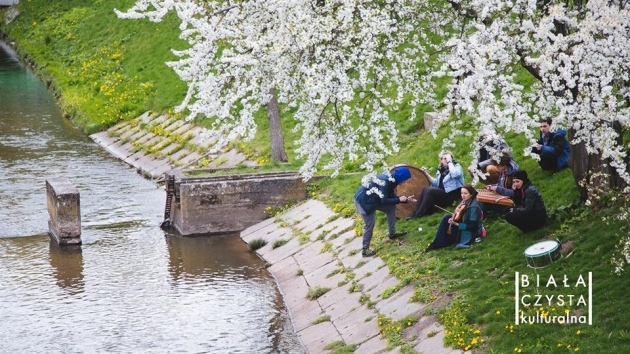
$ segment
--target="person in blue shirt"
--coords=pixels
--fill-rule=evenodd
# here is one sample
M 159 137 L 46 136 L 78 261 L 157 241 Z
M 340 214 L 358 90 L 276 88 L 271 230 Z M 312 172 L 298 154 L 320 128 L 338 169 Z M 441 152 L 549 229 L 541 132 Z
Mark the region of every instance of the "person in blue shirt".
M 453 154 L 449 150 L 440 154 L 440 162 L 435 179 L 424 170 L 422 170 L 425 175 L 430 182 L 430 186 L 423 188 L 418 198 L 417 204 L 413 213 L 407 220 L 417 218 L 432 213 L 436 210 L 435 206 L 444 207 L 452 205 L 454 201 L 459 200 L 461 195 L 460 190 L 464 183 L 463 167 L 455 161 Z
M 385 174 L 380 174 L 371 182 L 369 186 L 360 186 L 354 196 L 354 205 L 364 222 L 362 249 L 362 253 L 363 257 L 372 257 L 376 252 L 369 248 L 372 237 L 375 224 L 375 211 L 379 210 L 385 213 L 387 217 L 389 236 L 390 240 L 407 235 L 407 231 L 396 232 L 396 204 L 416 201 L 412 196 L 397 196 L 395 193 L 395 188 L 411 178 L 411 171 L 406 167 L 398 167 L 392 172 L 391 177 Z
M 570 146 L 566 136 L 566 130 L 559 128 L 554 132 L 551 131 L 552 118 L 545 118 L 540 120 L 540 137 L 536 144 L 532 148 L 532 153 L 539 155 L 540 158 L 539 163 L 540 167 L 544 170 L 551 171 L 560 171 L 567 167 L 570 154 Z

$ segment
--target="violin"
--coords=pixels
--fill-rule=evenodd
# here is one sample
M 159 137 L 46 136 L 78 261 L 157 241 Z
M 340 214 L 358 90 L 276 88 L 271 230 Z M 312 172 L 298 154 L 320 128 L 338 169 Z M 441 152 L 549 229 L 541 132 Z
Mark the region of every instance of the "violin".
M 452 221 L 449 225 L 447 232 L 449 234 L 451 234 L 452 230 L 451 231 L 452 226 L 452 222 L 459 222 L 463 219 L 463 215 L 468 205 L 463 200 L 456 208 L 453 214 L 452 215 Z

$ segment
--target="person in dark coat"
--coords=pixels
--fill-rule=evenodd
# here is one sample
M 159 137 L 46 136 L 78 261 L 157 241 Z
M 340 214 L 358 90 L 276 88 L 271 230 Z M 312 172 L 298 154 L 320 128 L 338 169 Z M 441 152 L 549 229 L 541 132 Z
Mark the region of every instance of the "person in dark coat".
M 570 146 L 566 136 L 566 130 L 559 128 L 554 132 L 551 131 L 552 118 L 545 118 L 540 121 L 540 137 L 536 145 L 532 149 L 532 153 L 539 155 L 540 158 L 539 163 L 540 167 L 544 170 L 551 171 L 560 171 L 567 167 L 570 154 Z
M 396 204 L 410 202 L 416 200 L 411 196 L 397 196 L 395 193 L 395 188 L 411 178 L 411 171 L 406 167 L 399 167 L 394 170 L 391 177 L 385 174 L 379 174 L 367 187 L 362 185 L 357 191 L 354 196 L 354 203 L 357 210 L 364 222 L 363 234 L 362 253 L 363 257 L 369 257 L 377 253 L 369 248 L 372 237 L 375 224 L 375 214 L 376 210 L 380 210 L 386 214 L 388 224 L 389 238 L 393 239 L 401 237 L 408 233 L 404 231 L 400 232 L 396 232 Z
M 427 247 L 425 251 L 441 248 L 454 245 L 456 249 L 462 249 L 469 248 L 471 243 L 480 236 L 483 227 L 482 222 L 482 212 L 480 204 L 476 201 L 477 191 L 471 184 L 466 184 L 461 189 L 461 196 L 462 200 L 455 210 L 454 214 L 449 214 L 443 217 L 433 242 Z
M 512 174 L 512 180 L 514 193 L 513 197 L 516 207 L 512 208 L 505 216 L 505 220 L 509 223 L 515 226 L 524 232 L 534 231 L 544 226 L 547 220 L 547 214 L 545 204 L 541 195 L 535 186 L 530 182 L 526 171 L 522 170 L 518 170 Z

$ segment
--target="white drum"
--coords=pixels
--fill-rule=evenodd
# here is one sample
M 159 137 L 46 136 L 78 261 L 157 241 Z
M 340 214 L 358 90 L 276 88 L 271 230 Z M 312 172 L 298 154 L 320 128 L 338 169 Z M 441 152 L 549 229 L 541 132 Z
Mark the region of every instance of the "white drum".
M 545 267 L 562 257 L 560 252 L 561 246 L 559 242 L 554 240 L 548 240 L 540 242 L 528 247 L 524 252 L 527 261 L 528 267 L 536 269 Z

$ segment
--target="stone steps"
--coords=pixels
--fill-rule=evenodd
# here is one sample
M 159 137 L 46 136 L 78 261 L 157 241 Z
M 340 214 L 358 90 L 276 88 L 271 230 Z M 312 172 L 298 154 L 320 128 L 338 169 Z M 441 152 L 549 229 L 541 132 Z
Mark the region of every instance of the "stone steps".
M 112 154 L 135 168 L 144 176 L 151 179 L 159 179 L 163 177 L 165 172 L 175 168 L 190 169 L 198 168 L 213 169 L 230 169 L 240 164 L 248 166 L 257 166 L 255 162 L 248 160 L 245 155 L 238 151 L 232 149 L 210 154 L 209 152 L 215 143 L 215 139 L 209 138 L 209 131 L 203 128 L 184 121 L 180 119 L 172 119 L 165 115 L 154 116 L 147 112 L 134 120 L 122 122 L 104 131 L 90 135 L 92 139 Z
M 444 327 L 439 324 L 435 315 L 426 315 L 425 310 L 433 305 L 410 301 L 415 292 L 413 286 L 405 286 L 386 299 L 383 295 L 387 290 L 398 286 L 401 281 L 391 274 L 387 266 L 379 257 L 365 258 L 361 257 L 361 237 L 354 234 L 354 223 L 352 219 L 338 217 L 321 201 L 309 200 L 275 217 L 267 219 L 242 231 L 240 236 L 248 244 L 257 239 L 265 239 L 267 244 L 255 252 L 272 265 L 268 268 L 278 283 L 300 339 L 308 353 L 326 353 L 325 346 L 336 341 L 358 345 L 356 353 L 399 353 L 400 347 L 388 352 L 388 343 L 380 334 L 378 326 L 378 316 L 383 315 L 395 321 L 411 316 L 421 318 L 414 325 L 405 329 L 403 339 L 419 353 L 446 354 L 465 353 L 461 350 L 443 347 Z M 317 287 L 331 288 L 328 292 L 314 300 L 307 299 L 307 293 Z M 352 288 L 352 282 L 343 282 L 347 274 L 338 271 L 342 268 L 353 273 L 359 289 Z M 274 242 L 280 239 L 289 241 L 283 245 L 273 249 Z M 327 316 L 331 319 L 315 324 L 314 320 Z M 374 306 L 368 307 L 365 300 L 366 295 Z

